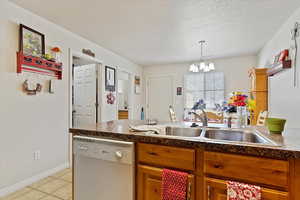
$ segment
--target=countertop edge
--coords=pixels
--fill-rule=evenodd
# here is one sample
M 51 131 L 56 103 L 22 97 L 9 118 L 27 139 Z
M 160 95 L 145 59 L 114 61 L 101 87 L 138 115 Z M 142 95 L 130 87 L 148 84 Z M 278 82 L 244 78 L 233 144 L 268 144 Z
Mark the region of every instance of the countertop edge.
M 281 149 L 277 147 L 253 146 L 241 144 L 221 143 L 209 141 L 191 139 L 173 138 L 160 137 L 147 135 L 136 134 L 132 133 L 130 134 L 113 132 L 109 131 L 99 131 L 77 128 L 70 128 L 69 132 L 73 134 L 78 135 L 92 137 L 103 137 L 109 139 L 120 140 L 125 141 L 147 143 L 161 145 L 180 147 L 191 148 L 203 148 L 204 150 L 211 151 L 226 153 L 231 153 L 235 154 L 252 156 L 269 158 L 274 159 L 286 160 L 291 159 L 296 159 L 300 158 L 300 151 L 296 151 L 284 149 Z

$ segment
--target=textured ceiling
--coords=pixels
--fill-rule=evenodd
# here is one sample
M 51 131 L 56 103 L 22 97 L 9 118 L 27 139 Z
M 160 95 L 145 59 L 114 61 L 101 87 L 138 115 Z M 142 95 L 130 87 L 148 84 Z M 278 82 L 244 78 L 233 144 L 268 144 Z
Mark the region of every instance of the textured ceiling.
M 138 64 L 145 65 L 192 61 L 199 59 L 200 47 L 196 42 L 205 39 L 208 43 L 204 53 L 211 58 L 215 58 L 241 55 L 256 54 L 291 14 L 300 6 L 300 0 L 183 0 L 53 0 L 49 1 L 41 0 L 10 0 L 18 5 L 35 13 L 114 52 L 129 59 Z

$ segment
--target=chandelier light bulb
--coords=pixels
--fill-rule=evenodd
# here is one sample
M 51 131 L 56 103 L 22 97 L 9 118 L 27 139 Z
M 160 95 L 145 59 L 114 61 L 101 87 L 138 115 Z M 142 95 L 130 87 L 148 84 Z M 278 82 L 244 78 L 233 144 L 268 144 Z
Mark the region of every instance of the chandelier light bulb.
M 206 66 L 205 62 L 201 62 L 200 65 L 199 69 L 200 67 L 200 70 L 204 70 Z
M 215 70 L 215 66 L 214 63 L 209 63 L 209 69 L 211 70 Z

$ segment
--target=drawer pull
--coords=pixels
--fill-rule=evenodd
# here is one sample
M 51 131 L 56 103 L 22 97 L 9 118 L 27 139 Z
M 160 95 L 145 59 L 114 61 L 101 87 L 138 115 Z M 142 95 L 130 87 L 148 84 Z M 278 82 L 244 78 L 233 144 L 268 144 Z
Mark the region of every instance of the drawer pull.
M 213 167 L 217 169 L 221 169 L 222 167 L 222 165 L 218 164 L 214 164 Z
M 207 194 L 208 200 L 212 199 L 210 198 L 211 194 L 211 187 L 209 186 L 207 186 Z
M 158 154 L 154 152 L 147 152 L 148 154 L 153 156 L 157 156 Z

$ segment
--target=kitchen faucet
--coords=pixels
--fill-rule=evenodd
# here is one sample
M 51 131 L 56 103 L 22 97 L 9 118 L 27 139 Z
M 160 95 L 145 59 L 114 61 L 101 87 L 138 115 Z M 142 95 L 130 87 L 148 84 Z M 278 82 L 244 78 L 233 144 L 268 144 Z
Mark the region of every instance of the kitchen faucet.
M 189 112 L 189 114 L 194 114 L 196 118 L 200 119 L 200 121 L 201 121 L 203 126 L 206 127 L 208 126 L 208 120 L 207 115 L 204 109 L 201 108 L 200 110 L 202 111 L 203 115 L 199 115 L 198 113 L 194 112 Z

